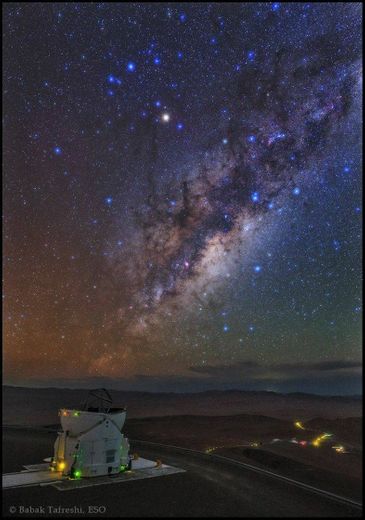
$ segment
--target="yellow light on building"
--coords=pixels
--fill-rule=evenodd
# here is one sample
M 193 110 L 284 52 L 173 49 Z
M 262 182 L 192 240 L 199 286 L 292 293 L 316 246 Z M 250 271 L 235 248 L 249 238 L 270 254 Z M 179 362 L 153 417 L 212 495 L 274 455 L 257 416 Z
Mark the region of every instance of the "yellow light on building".
M 312 445 L 316 447 L 319 447 L 321 443 L 332 436 L 332 434 L 327 433 L 323 433 L 312 441 Z
M 62 461 L 58 463 L 58 469 L 59 471 L 63 471 L 66 467 L 66 463 L 63 461 Z
M 344 450 L 344 446 L 340 445 L 336 446 L 333 446 L 333 450 L 334 448 L 336 452 L 339 453 L 344 453 L 345 449 Z
M 293 424 L 298 428 L 303 430 L 305 429 L 302 424 L 301 421 L 297 421 Z

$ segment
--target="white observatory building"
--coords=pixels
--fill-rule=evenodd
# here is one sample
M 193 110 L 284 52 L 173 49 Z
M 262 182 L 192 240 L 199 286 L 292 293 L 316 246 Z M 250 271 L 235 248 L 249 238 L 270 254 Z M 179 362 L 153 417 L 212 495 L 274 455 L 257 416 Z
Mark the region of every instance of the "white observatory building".
M 60 409 L 59 412 L 62 430 L 58 435 L 54 445 L 54 455 L 51 460 L 51 470 L 61 472 L 65 476 L 73 478 L 90 477 L 117 474 L 131 468 L 131 459 L 129 455 L 129 441 L 121 432 L 126 418 L 126 410 L 122 408 L 111 408 L 112 398 L 105 388 L 90 392 L 83 409 Z

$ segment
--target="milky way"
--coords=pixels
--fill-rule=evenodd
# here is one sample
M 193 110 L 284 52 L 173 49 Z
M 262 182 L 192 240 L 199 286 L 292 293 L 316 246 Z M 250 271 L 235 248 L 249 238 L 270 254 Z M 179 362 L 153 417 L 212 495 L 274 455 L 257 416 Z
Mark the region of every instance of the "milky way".
M 183 181 L 171 200 L 165 200 L 153 189 L 136 218 L 135 237 L 123 251 L 115 254 L 108 264 L 113 273 L 113 286 L 120 290 L 121 304 L 113 318 L 128 334 L 145 335 L 144 341 L 153 333 L 153 328 L 163 316 L 179 312 L 201 301 L 198 295 L 214 292 L 225 280 L 221 274 L 225 267 L 237 264 L 241 265 L 251 241 L 250 234 L 254 227 L 270 226 L 270 218 L 266 215 L 274 206 L 280 207 L 288 195 L 301 193 L 298 184 L 306 183 L 314 167 L 319 169 L 328 152 L 327 146 L 343 131 L 341 126 L 359 95 L 360 64 L 358 50 L 343 46 L 335 57 L 329 55 L 338 34 L 303 42 L 303 48 L 296 52 L 284 48 L 277 51 L 263 67 L 253 67 L 230 86 L 230 98 L 235 107 L 235 117 L 231 119 L 222 142 L 212 147 L 203 163 Z
M 257 388 L 269 390 L 356 393 L 359 388 L 361 328 L 361 180 L 362 12 L 360 3 L 116 3 L 7 3 L 4 14 L 4 354 L 6 381 L 17 384 L 103 385 L 148 390 L 185 390 L 216 388 Z

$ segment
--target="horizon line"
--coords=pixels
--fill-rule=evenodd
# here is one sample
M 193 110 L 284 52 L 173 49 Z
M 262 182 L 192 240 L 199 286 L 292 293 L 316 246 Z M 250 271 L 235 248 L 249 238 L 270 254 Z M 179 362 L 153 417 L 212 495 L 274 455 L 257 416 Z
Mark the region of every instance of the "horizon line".
M 171 390 L 162 391 L 146 390 L 127 390 L 115 388 L 109 388 L 110 391 L 132 393 L 163 394 L 195 394 L 210 393 L 214 392 L 219 393 L 237 392 L 244 393 L 263 393 L 289 396 L 296 395 L 303 395 L 326 398 L 324 397 L 333 398 L 337 397 L 344 398 L 363 398 L 363 393 L 351 394 L 324 394 L 312 392 L 296 391 L 287 392 L 271 390 L 258 390 L 256 389 L 244 390 L 236 388 L 226 389 L 211 389 L 190 391 L 188 390 L 184 391 L 184 390 L 177 391 Z M 94 389 L 97 387 L 79 387 L 57 386 L 34 386 L 23 384 L 2 383 L 3 388 L 9 387 L 14 388 L 42 390 L 52 389 L 59 390 L 74 390 L 89 391 Z

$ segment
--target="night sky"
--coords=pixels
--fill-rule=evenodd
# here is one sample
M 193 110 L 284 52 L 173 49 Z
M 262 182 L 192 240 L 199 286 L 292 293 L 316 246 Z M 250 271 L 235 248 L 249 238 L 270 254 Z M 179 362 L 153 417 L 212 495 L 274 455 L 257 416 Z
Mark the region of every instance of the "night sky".
M 342 394 L 361 392 L 361 242 L 362 238 L 361 171 L 361 39 L 362 11 L 359 3 L 7 3 L 3 13 L 4 236 L 4 343 L 5 383 L 22 385 L 105 386 L 135 390 L 188 391 L 231 388 Z

